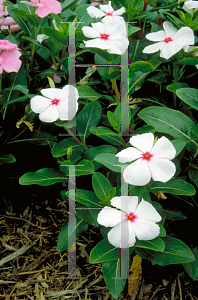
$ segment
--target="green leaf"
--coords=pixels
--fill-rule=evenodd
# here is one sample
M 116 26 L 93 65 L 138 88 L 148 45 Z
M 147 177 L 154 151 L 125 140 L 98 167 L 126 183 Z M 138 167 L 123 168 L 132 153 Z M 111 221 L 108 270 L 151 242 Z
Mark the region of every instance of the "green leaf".
M 118 119 L 113 112 L 109 111 L 108 110 L 107 116 L 110 123 L 114 130 L 116 130 L 118 133 L 120 130 L 120 123 Z
M 195 257 L 195 261 L 183 264 L 184 267 L 189 276 L 195 281 L 196 280 L 198 280 L 198 251 L 197 247 L 192 250 L 194 251 L 192 251 Z
M 44 34 L 48 36 L 57 42 L 61 43 L 65 48 L 68 44 L 68 36 L 67 38 L 64 34 L 57 30 L 53 28 L 47 27 L 42 27 L 42 34 Z
M 32 36 L 32 31 L 27 21 L 23 19 L 25 18 L 23 17 L 18 13 L 18 9 L 14 9 L 8 6 L 8 10 L 9 16 L 13 18 L 18 25 L 19 25 L 22 30 L 23 31 L 28 35 Z M 20 10 L 24 13 L 24 15 L 26 14 L 25 11 Z
M 79 98 L 86 99 L 91 101 L 95 101 L 99 99 L 99 98 L 103 96 L 103 95 L 100 94 L 95 91 L 94 89 L 87 85 L 82 85 L 84 86 L 77 86 L 77 89 L 79 94 Z
M 19 180 L 19 184 L 24 185 L 29 185 L 36 184 L 42 186 L 47 186 L 60 182 L 66 182 L 67 180 L 64 173 L 56 169 L 52 168 L 44 168 L 34 172 L 28 172 L 20 177 Z
M 172 179 L 174 180 L 169 180 L 169 181 L 165 183 L 161 182 L 154 182 L 154 183 L 150 189 L 150 192 L 155 193 L 159 192 L 160 191 L 167 192 L 174 195 L 182 195 L 191 196 L 195 195 L 196 192 L 193 186 L 194 185 L 192 185 L 181 179 Z
M 80 189 L 76 189 L 76 191 L 74 194 L 74 190 L 70 190 L 70 198 L 77 201 L 78 202 L 86 206 L 87 207 L 103 207 L 99 202 L 98 198 L 96 197 L 95 193 L 94 193 L 90 191 Z M 67 197 L 69 195 L 69 191 L 67 191 L 66 193 Z M 72 196 L 75 195 L 75 197 Z
M 166 209 L 168 208 L 164 209 L 164 210 L 166 214 L 166 219 L 174 221 L 172 220 L 183 220 L 187 218 L 181 211 L 174 209 Z
M 79 137 L 84 141 L 85 141 L 85 139 L 91 135 L 90 128 L 96 126 L 97 126 L 100 121 L 101 117 L 102 109 L 101 105 L 97 102 L 91 102 L 81 110 L 76 119 L 78 133 L 84 135 Z
M 176 91 L 176 95 L 183 101 L 190 106 L 195 109 L 198 110 L 198 90 L 193 88 L 181 88 Z
M 155 128 L 151 126 L 147 125 L 143 125 L 142 127 L 137 129 L 134 131 L 134 136 L 136 134 L 140 134 L 149 133 L 150 132 L 154 134 L 155 132 Z
M 90 174 L 94 173 L 94 167 L 91 161 L 84 159 L 82 160 L 76 165 L 75 170 L 75 176 L 89 175 Z M 67 174 L 65 175 L 69 175 L 69 170 L 68 163 L 66 160 L 66 165 L 64 169 L 64 172 Z M 64 166 L 64 162 L 63 161 L 62 166 Z M 72 176 L 71 174 L 70 176 Z
M 5 88 L 4 91 L 9 90 L 7 91 L 12 90 L 17 90 L 22 92 L 23 94 L 28 95 L 29 91 L 30 90 L 26 87 L 28 86 L 22 85 L 17 85 L 9 88 Z
M 143 8 L 144 4 L 144 1 L 142 0 L 130 0 L 128 6 L 129 7 L 128 10 L 129 14 L 133 16 L 136 14 L 141 12 Z
M 11 154 L 0 153 L 0 165 L 11 163 L 12 163 L 16 161 L 15 157 Z
M 129 165 L 131 163 L 125 164 L 123 164 L 119 162 L 118 157 L 115 156 L 115 154 L 104 153 L 106 154 L 100 154 L 95 157 L 95 161 L 96 161 L 102 164 L 112 171 L 116 172 L 120 172 L 119 173 L 124 171 L 125 167 Z
M 104 51 L 104 50 L 97 48 L 92 48 L 84 47 L 86 48 L 82 48 L 84 49 L 76 53 L 76 56 L 78 56 L 86 52 L 90 52 L 96 54 L 97 54 L 103 58 L 104 58 L 106 62 L 110 62 L 114 59 L 113 55 L 112 55 L 109 53 Z
M 179 82 L 177 83 L 171 84 L 166 87 L 167 90 L 172 92 L 175 93 L 176 93 L 177 90 L 185 87 L 188 87 L 188 84 L 187 83 Z
M 62 12 L 68 8 L 69 8 L 77 1 L 75 0 L 65 0 L 62 4 L 61 2 Z
M 76 210 L 76 214 L 78 218 L 85 220 L 87 223 L 95 227 L 99 226 L 98 221 L 97 223 L 97 219 L 99 211 L 97 210 Z
M 138 61 L 129 65 L 129 94 L 131 94 L 133 93 L 141 87 L 145 78 L 149 73 L 153 71 L 154 68 L 153 67 L 151 63 L 142 61 Z
M 96 172 L 94 172 L 92 176 L 92 185 L 95 193 L 98 198 L 98 199 L 103 200 L 108 200 L 108 194 L 110 190 L 112 187 L 109 181 L 105 176 L 100 173 Z
M 187 65 L 197 65 L 198 63 L 198 58 L 194 57 L 186 57 L 188 58 L 184 58 L 178 62 L 178 64 Z
M 129 101 L 124 101 L 126 102 L 121 102 L 116 108 L 114 114 L 117 118 L 119 121 L 119 127 L 118 132 L 123 132 L 127 129 L 128 129 L 130 121 L 131 121 L 131 115 L 130 108 L 128 102 Z
M 163 251 L 165 248 L 165 244 L 163 240 L 159 237 L 154 238 L 156 239 L 150 240 L 139 240 L 137 239 L 135 244 L 135 248 L 136 247 L 144 248 L 156 251 Z
M 116 247 L 109 243 L 108 239 L 106 238 L 101 241 L 91 250 L 89 260 L 91 264 L 99 263 L 107 261 L 119 259 L 120 257 L 120 248 Z M 130 254 L 133 252 L 134 248 L 135 247 L 131 247 L 129 248 Z
M 160 107 L 152 106 L 142 110 L 142 111 L 138 113 L 138 116 L 142 119 L 148 124 L 154 127 L 155 127 L 156 131 L 159 132 L 163 132 L 168 134 L 172 136 L 176 139 L 185 141 L 186 143 L 193 142 L 192 137 L 191 127 L 195 126 L 194 122 L 188 117 L 179 111 L 164 107 Z
M 140 28 L 139 27 L 135 27 L 129 24 L 128 25 L 128 37 L 140 30 Z
M 189 262 L 191 262 L 195 260 L 195 258 L 192 252 L 186 244 L 179 240 L 175 238 L 169 236 L 165 236 L 167 237 L 162 238 L 165 243 L 165 248 L 163 252 L 156 252 L 153 261 L 158 264 L 162 266 L 164 266 L 172 264 L 179 264 Z
M 86 231 L 88 229 L 88 225 L 85 221 L 81 220 L 83 219 L 73 218 L 69 226 L 68 221 L 64 222 L 63 226 L 62 227 L 58 238 L 57 249 L 58 253 L 59 253 L 71 247 L 76 238 L 73 229 L 77 230 L 76 231 L 76 236 L 78 236 L 82 231 Z M 72 231 L 69 236 L 69 229 L 72 230 Z M 68 242 L 70 242 L 69 246 L 68 243 Z
M 111 130 L 105 127 L 101 126 L 97 127 L 92 127 L 90 130 L 91 133 L 98 136 L 99 137 L 104 140 L 116 146 L 118 146 L 123 145 L 122 138 L 122 136 Z
M 78 19 L 78 23 L 76 25 L 76 29 L 82 28 L 84 26 L 89 25 L 92 19 L 87 12 L 88 11 L 86 9 L 91 5 L 87 4 L 86 4 L 81 6 L 82 5 L 77 6 L 76 10 L 75 8 L 75 13 Z
M 191 181 L 195 183 L 198 188 L 198 168 L 194 166 L 195 167 L 193 167 L 189 170 L 188 175 Z
M 126 265 L 124 264 L 122 264 L 122 274 L 124 279 L 122 279 L 120 275 L 121 271 L 121 266 L 120 268 L 121 263 L 121 259 L 116 259 L 118 260 L 112 260 L 103 262 L 102 269 L 101 269 L 103 273 L 105 283 L 109 290 L 111 294 L 114 299 L 117 299 L 123 289 L 125 285 L 128 272 L 128 269 Z M 112 279 L 115 278 L 117 279 Z
M 186 144 L 184 141 L 178 140 L 171 140 L 170 142 L 172 143 L 176 151 L 176 155 L 174 156 L 180 155 L 178 154 L 182 151 Z

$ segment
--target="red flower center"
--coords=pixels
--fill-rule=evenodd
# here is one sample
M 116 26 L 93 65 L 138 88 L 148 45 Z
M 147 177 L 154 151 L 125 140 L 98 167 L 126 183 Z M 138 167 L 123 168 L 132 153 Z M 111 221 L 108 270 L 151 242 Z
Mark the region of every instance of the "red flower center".
M 128 221 L 133 222 L 134 222 L 137 217 L 136 215 L 135 215 L 131 212 L 127 215 Z
M 61 101 L 55 98 L 54 100 L 51 100 L 52 105 L 59 105 L 57 104 Z
M 165 38 L 163 42 L 168 43 L 174 40 L 170 37 L 166 38 Z
M 109 34 L 100 34 L 101 38 L 101 39 L 108 40 L 109 36 Z
M 107 16 L 112 16 L 114 15 L 110 12 L 106 13 Z
M 193 54 L 194 57 L 198 56 L 198 54 L 194 53 Z
M 142 159 L 145 160 L 150 161 L 153 156 L 151 153 L 147 152 L 146 152 L 142 154 Z

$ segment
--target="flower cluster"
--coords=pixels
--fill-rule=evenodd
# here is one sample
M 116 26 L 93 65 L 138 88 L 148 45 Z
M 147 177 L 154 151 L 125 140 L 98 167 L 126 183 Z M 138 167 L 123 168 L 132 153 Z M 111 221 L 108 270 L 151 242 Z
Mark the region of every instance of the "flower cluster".
M 115 197 L 110 201 L 112 206 L 116 207 L 117 209 L 105 206 L 98 215 L 97 222 L 102 225 L 106 227 L 113 227 L 108 234 L 108 239 L 110 243 L 116 247 L 125 248 L 134 246 L 136 240 L 136 236 L 139 240 L 151 240 L 157 237 L 160 232 L 160 227 L 154 222 L 160 222 L 162 218 L 161 217 L 153 206 L 149 203 L 143 199 L 138 206 L 138 196 L 122 196 L 120 197 Z
M 10 42 L 6 40 L 0 40 L 0 52 L 1 50 L 0 59 L 0 73 L 4 72 L 2 71 L 4 70 L 9 73 L 10 72 L 18 72 L 21 66 L 21 60 L 18 58 L 22 55 L 21 54 L 18 50 L 17 45 Z
M 190 45 L 194 45 L 194 34 L 192 29 L 188 27 L 182 27 L 181 29 L 177 30 L 170 22 L 166 21 L 163 24 L 163 26 L 164 30 L 147 34 L 146 37 L 147 39 L 153 41 L 158 43 L 156 43 L 148 46 L 143 49 L 143 53 L 154 53 L 160 50 L 160 57 L 162 57 L 166 59 L 168 59 L 179 51 L 183 48 Z
M 86 47 L 94 47 L 102 49 L 108 51 L 106 52 L 122 55 L 126 50 L 128 48 L 129 42 L 126 36 L 127 36 L 126 26 L 123 17 L 119 16 L 125 12 L 125 8 L 123 7 L 115 12 L 111 5 L 111 1 L 109 1 L 109 4 L 103 5 L 99 5 L 100 9 L 90 5 L 87 9 L 87 13 L 93 18 L 97 18 L 104 17 L 101 22 L 91 23 L 92 27 L 84 26 L 82 29 L 84 36 L 92 39 L 88 41 L 84 41 Z

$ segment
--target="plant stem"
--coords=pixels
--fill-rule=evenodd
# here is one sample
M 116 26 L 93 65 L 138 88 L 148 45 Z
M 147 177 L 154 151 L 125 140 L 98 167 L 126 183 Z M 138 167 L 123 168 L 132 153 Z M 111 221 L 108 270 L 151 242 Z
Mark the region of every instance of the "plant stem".
M 117 86 L 116 79 L 110 79 L 112 83 L 112 85 L 114 89 L 116 96 L 118 99 L 116 102 L 118 103 L 116 104 L 120 104 L 120 94 Z M 113 68 L 111 67 L 109 67 L 109 73 L 111 74 L 113 72 Z
M 68 133 L 72 136 L 79 145 L 84 145 L 86 150 L 88 150 L 89 149 L 86 144 L 84 144 L 70 131 L 68 127 L 67 129 L 66 129 Z

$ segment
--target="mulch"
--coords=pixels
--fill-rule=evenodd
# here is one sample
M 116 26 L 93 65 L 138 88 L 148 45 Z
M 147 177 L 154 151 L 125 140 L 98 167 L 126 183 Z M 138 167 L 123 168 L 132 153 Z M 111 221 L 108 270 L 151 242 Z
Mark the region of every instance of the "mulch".
M 89 226 L 88 230 L 77 237 L 76 248 L 76 273 L 77 279 L 68 279 L 68 249 L 59 254 L 57 251 L 57 242 L 61 227 L 63 223 L 68 216 L 68 208 L 66 202 L 56 197 L 51 199 L 46 199 L 32 203 L 21 213 L 6 213 L 0 216 L 0 225 L 1 229 L 0 246 L 1 255 L 0 264 L 0 298 L 5 300 L 24 299 L 33 299 L 37 300 L 54 299 L 60 300 L 65 299 L 77 300 L 84 299 L 113 300 L 106 286 L 104 280 L 101 270 L 102 264 L 89 264 L 89 254 L 92 248 L 98 243 L 101 238 L 99 229 Z M 167 300 L 198 299 L 198 287 L 197 282 L 193 282 L 181 266 L 174 265 L 165 267 L 152 266 L 150 262 L 143 261 L 142 265 L 143 269 L 143 274 L 139 291 L 136 299 L 142 300 L 150 300 L 163 299 Z M 117 300 L 125 299 L 123 300 L 135 299 L 128 294 L 128 284 L 126 283 L 125 287 Z

